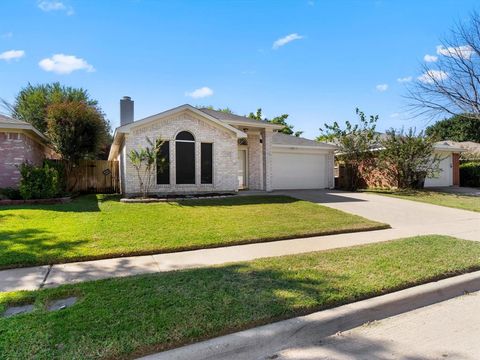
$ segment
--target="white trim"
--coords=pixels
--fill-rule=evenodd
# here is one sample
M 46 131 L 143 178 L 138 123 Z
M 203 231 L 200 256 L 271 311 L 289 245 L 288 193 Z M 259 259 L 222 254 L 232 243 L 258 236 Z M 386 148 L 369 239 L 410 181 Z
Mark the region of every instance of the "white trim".
M 275 130 L 280 130 L 284 128 L 284 126 L 271 123 L 263 122 L 258 121 L 260 122 L 258 124 L 246 121 L 232 120 L 224 119 L 226 120 L 221 120 L 231 125 L 241 126 L 249 128 L 259 128 L 261 129 L 266 128 L 270 128 Z
M 272 144 L 272 147 L 297 149 L 295 148 L 304 149 L 309 149 L 326 150 L 330 150 L 332 151 L 338 149 L 338 147 L 334 145 L 325 144 L 319 145 L 292 145 L 276 144 Z

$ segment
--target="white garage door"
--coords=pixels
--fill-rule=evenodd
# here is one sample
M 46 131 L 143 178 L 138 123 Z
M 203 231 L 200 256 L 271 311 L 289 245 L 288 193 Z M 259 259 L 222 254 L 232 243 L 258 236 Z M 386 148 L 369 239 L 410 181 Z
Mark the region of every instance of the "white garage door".
M 426 178 L 424 187 L 452 186 L 453 184 L 452 157 L 450 153 L 443 153 L 439 155 L 443 158 L 441 159 L 440 166 L 441 171 L 436 178 Z
M 272 152 L 272 185 L 273 189 L 316 189 L 328 187 L 328 180 L 325 172 L 326 166 L 327 156 L 323 154 L 284 152 Z

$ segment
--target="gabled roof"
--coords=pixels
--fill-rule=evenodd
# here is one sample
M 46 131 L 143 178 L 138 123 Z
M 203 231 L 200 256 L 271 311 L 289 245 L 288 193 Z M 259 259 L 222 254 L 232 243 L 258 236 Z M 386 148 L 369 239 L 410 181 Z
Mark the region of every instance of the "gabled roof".
M 317 141 L 285 134 L 277 132 L 273 132 L 272 143 L 274 146 L 295 147 L 303 147 L 323 149 L 327 149 L 336 150 L 337 146 L 330 144 L 322 142 L 317 142 Z
M 145 125 L 151 122 L 155 121 L 160 120 L 169 116 L 188 110 L 209 120 L 216 124 L 229 130 L 237 135 L 237 137 L 242 138 L 246 137 L 245 133 L 231 126 L 227 123 L 223 122 L 216 118 L 188 104 L 184 104 L 175 108 L 153 115 L 116 128 L 114 137 L 118 133 L 127 133 L 133 128 L 138 126 Z
M 0 115 L 0 131 L 5 130 L 11 130 L 15 129 L 24 130 L 28 131 L 32 133 L 43 141 L 49 141 L 44 134 L 43 134 L 32 125 L 24 121 L 12 118 L 4 115 Z
M 188 104 L 184 104 L 175 108 L 150 116 L 116 128 L 114 134 L 113 142 L 109 154 L 109 159 L 115 158 L 119 150 L 119 148 L 123 140 L 124 134 L 128 134 L 132 128 L 143 125 L 166 118 L 175 114 L 188 110 L 214 123 L 215 124 L 228 130 L 235 134 L 239 138 L 245 138 L 248 136 L 244 132 L 232 126 L 226 122 L 224 122 Z
M 248 125 L 260 127 L 267 127 L 281 130 L 283 126 L 276 124 L 271 123 L 267 121 L 254 119 L 244 116 L 228 113 L 222 111 L 214 110 L 206 108 L 199 109 L 199 110 L 211 116 L 216 118 L 221 121 L 234 125 Z

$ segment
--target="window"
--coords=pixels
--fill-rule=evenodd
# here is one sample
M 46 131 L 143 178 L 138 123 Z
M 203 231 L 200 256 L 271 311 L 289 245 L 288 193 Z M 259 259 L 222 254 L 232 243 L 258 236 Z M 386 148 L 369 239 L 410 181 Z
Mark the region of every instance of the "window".
M 189 132 L 183 131 L 177 135 L 175 144 L 176 158 L 176 184 L 195 184 L 195 143 L 193 135 Z
M 213 176 L 213 172 L 212 149 L 213 147 L 211 143 L 202 143 L 201 146 L 201 184 L 212 184 Z
M 157 158 L 157 184 L 170 184 L 170 166 L 169 151 L 170 149 L 168 140 L 161 145 Z

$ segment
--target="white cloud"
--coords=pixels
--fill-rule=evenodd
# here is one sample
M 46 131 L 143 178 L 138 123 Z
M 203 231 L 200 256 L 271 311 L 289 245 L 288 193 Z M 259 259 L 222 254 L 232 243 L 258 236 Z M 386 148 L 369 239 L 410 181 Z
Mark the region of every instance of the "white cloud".
M 391 118 L 396 118 L 400 116 L 400 113 L 396 112 L 391 114 L 388 116 Z
M 8 50 L 10 51 L 6 51 L 0 54 L 0 60 L 11 61 L 9 60 L 19 59 L 24 56 L 25 56 L 25 51 L 21 50 Z
M 1 37 L 6 39 L 14 37 L 13 36 L 13 32 L 6 32 L 8 33 L 3 33 L 1 36 Z
M 65 11 L 67 15 L 73 15 L 74 13 L 74 9 L 70 6 L 66 6 L 63 2 L 55 0 L 44 0 L 38 2 L 38 6 L 41 10 L 45 12 L 56 11 Z
M 411 77 L 413 76 L 408 76 L 406 77 L 402 77 L 397 79 L 397 82 L 402 83 L 411 82 L 413 78 Z
M 431 84 L 435 82 L 436 81 L 440 81 L 445 79 L 448 78 L 448 73 L 445 72 L 440 70 L 429 70 L 417 78 L 420 81 L 424 83 Z
M 438 57 L 434 55 L 432 55 L 426 54 L 424 57 L 424 61 L 427 62 L 436 62 L 438 59 Z
M 277 49 L 293 41 L 303 39 L 303 36 L 300 35 L 296 33 L 293 33 L 278 39 L 273 43 L 272 47 L 273 49 Z
M 190 92 L 186 92 L 185 95 L 186 96 L 194 98 L 194 99 L 208 97 L 213 95 L 213 90 L 208 87 L 202 87 Z
M 437 52 L 438 55 L 442 55 L 450 57 L 458 57 L 466 59 L 470 59 L 473 54 L 474 54 L 474 50 L 468 45 L 465 45 L 457 47 L 447 47 L 447 48 L 441 45 L 436 46 Z
M 39 62 L 39 66 L 44 70 L 48 72 L 53 72 L 59 74 L 69 74 L 74 71 L 80 70 L 84 70 L 88 72 L 91 72 L 95 71 L 94 67 L 85 60 L 72 55 L 59 54 L 55 54 L 50 58 L 45 58 Z
M 377 85 L 376 86 L 376 90 L 380 92 L 385 92 L 388 88 L 388 84 L 379 84 Z

